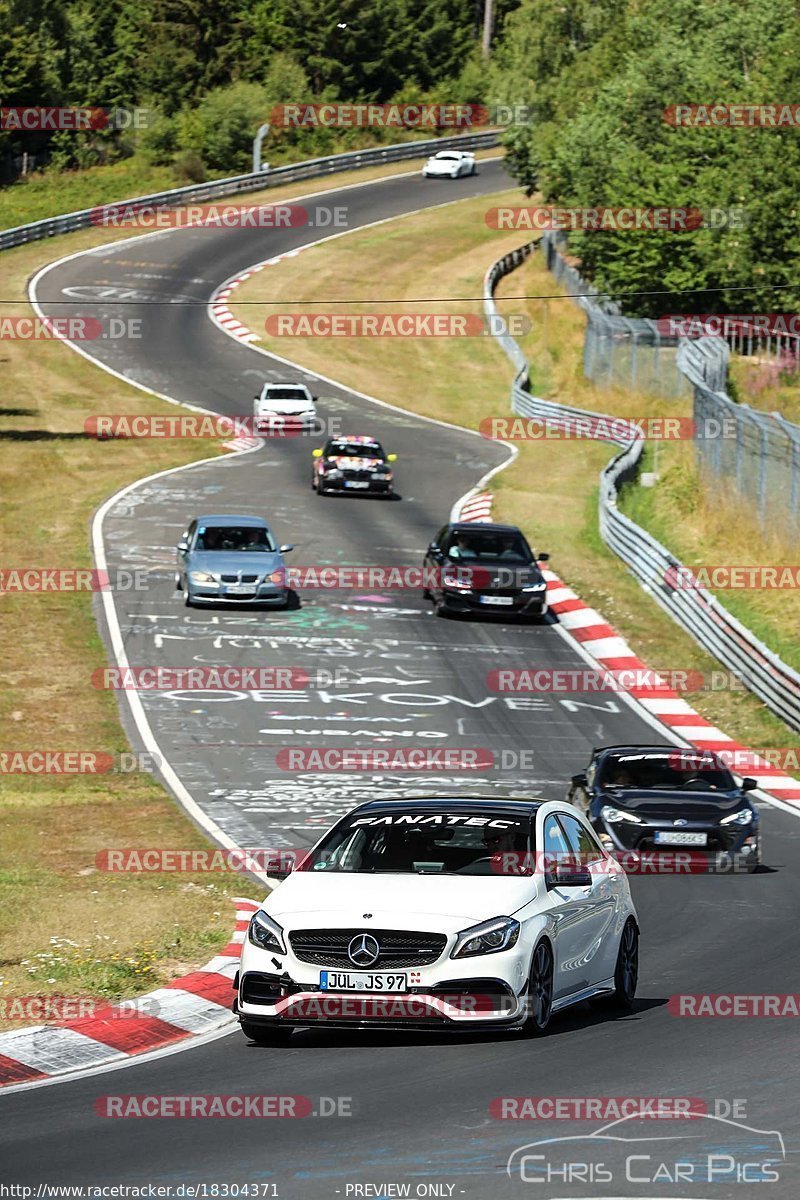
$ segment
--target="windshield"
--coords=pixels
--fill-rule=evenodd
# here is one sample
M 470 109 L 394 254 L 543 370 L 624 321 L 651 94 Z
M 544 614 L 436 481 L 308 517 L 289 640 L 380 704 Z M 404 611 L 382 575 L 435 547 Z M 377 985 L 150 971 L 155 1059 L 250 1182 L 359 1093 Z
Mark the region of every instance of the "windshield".
M 267 400 L 308 400 L 304 388 L 290 387 L 270 386 L 263 398 Z
M 432 813 L 394 812 L 352 817 L 334 829 L 311 856 L 303 863 L 301 869 L 345 873 L 442 874 L 476 875 L 481 874 L 529 874 L 532 864 L 531 820 L 526 816 L 515 816 L 492 810 L 449 811 Z
M 601 770 L 600 786 L 624 789 L 669 789 L 700 788 L 724 791 L 734 789 L 736 785 L 730 773 L 724 768 L 710 764 L 708 758 L 694 758 L 683 753 L 669 752 L 662 755 L 614 755 L 606 759 Z
M 366 457 L 376 459 L 385 460 L 385 454 L 380 444 L 376 442 L 361 443 L 344 440 L 332 440 L 326 445 L 325 457 Z
M 532 553 L 521 533 L 514 531 L 500 534 L 495 532 L 482 532 L 478 530 L 453 532 L 447 539 L 443 548 L 449 558 L 464 561 L 494 561 L 528 563 L 533 561 Z
M 204 551 L 245 551 L 263 552 L 276 550 L 275 544 L 266 528 L 254 526 L 212 526 L 198 529 L 194 549 Z
M 443 160 L 458 161 L 461 156 L 456 153 L 441 152 L 434 156 L 436 159 Z

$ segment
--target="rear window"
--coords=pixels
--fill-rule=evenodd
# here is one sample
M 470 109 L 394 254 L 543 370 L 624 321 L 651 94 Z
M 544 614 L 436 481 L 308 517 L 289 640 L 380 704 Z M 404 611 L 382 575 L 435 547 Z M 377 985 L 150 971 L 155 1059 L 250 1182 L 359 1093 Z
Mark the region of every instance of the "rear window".
M 444 874 L 453 875 L 530 873 L 532 865 L 531 819 L 526 815 L 518 816 L 496 811 L 460 811 L 456 809 L 433 813 L 408 810 L 355 815 L 338 825 L 302 865 L 303 870 L 374 874 Z

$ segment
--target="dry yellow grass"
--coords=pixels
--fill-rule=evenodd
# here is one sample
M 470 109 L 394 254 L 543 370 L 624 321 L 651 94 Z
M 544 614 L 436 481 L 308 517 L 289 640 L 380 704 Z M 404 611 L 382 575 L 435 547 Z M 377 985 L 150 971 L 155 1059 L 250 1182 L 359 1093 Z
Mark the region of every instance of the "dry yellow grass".
M 338 311 L 481 312 L 482 277 L 490 262 L 525 239 L 519 235 L 489 230 L 483 217 L 488 207 L 520 200 L 516 191 L 462 202 L 326 242 L 270 269 L 268 278 L 258 273 L 237 290 L 232 309 L 252 330 L 263 331 L 267 314 L 303 311 L 302 301 L 324 298 Z M 654 667 L 711 672 L 719 665 L 705 654 L 644 594 L 622 564 L 606 550 L 597 533 L 596 502 L 597 475 L 611 454 L 608 447 L 586 442 L 521 442 L 518 461 L 494 479 L 496 515 L 525 527 L 536 545 L 553 553 L 553 568 L 615 624 L 641 656 Z M 476 428 L 485 417 L 508 415 L 511 365 L 491 338 L 382 339 L 377 346 L 373 339 L 268 337 L 264 334 L 261 345 L 363 391 L 422 413 Z M 535 257 L 499 286 L 500 309 L 507 314 L 527 311 L 534 324 L 522 345 L 535 362 L 534 391 L 584 407 L 626 416 L 688 415 L 689 404 L 598 388 L 582 377 L 583 314 L 567 299 L 519 300 L 528 295 L 555 297 L 557 288 L 543 264 Z M 739 692 L 705 693 L 688 697 L 705 716 L 745 742 L 755 746 L 786 745 L 787 731 L 754 697 Z M 469 303 L 449 302 L 448 297 L 473 297 Z M 400 306 L 383 303 L 386 298 L 408 301 Z M 325 311 L 325 305 L 316 303 L 309 312 Z M 434 305 L 426 297 L 446 301 Z

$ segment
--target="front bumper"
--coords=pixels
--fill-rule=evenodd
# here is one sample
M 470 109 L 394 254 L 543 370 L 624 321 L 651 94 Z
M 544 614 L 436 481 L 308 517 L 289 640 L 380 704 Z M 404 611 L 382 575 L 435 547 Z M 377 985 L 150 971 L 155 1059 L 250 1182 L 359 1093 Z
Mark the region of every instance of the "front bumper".
M 243 1021 L 271 1025 L 307 1026 L 312 1025 L 382 1025 L 400 1028 L 513 1027 L 522 1023 L 528 1010 L 526 992 L 532 947 L 518 943 L 506 951 L 463 959 L 449 959 L 454 936 L 436 962 L 425 966 L 397 968 L 407 975 L 407 990 L 400 992 L 327 991 L 320 988 L 320 972 L 326 969 L 345 970 L 333 964 L 329 969 L 297 959 L 291 950 L 276 956 L 245 941 L 235 984 L 238 995 L 233 1009 Z
M 391 479 L 374 479 L 350 480 L 346 478 L 329 478 L 322 474 L 319 478 L 319 487 L 324 492 L 339 492 L 347 494 L 358 495 L 380 494 L 384 495 L 392 492 L 393 484 Z M 366 483 L 367 487 L 352 487 L 353 482 Z
M 242 977 L 234 1010 L 241 1020 L 264 1025 L 306 1026 L 319 1024 L 342 1026 L 380 1026 L 396 1028 L 443 1028 L 460 1026 L 513 1027 L 521 1022 L 526 1012 L 525 996 L 518 995 L 500 980 L 477 980 L 454 984 L 451 990 L 440 985 L 433 991 L 418 987 L 403 993 L 380 994 L 326 992 L 282 982 L 276 976 L 269 982 L 277 989 L 284 988 L 284 994 L 277 993 L 271 1003 L 254 1003 L 241 997 L 253 995 L 254 975 L 250 972 Z M 257 976 L 259 984 L 267 983 L 266 976 Z
M 286 604 L 288 599 L 288 590 L 284 588 L 277 589 L 271 585 L 254 585 L 253 590 L 244 592 L 230 593 L 225 591 L 225 585 L 215 588 L 208 585 L 191 585 L 189 589 L 189 598 L 196 603 L 243 604 L 261 604 L 278 607 Z
M 487 614 L 501 616 L 513 615 L 536 616 L 543 617 L 548 613 L 547 590 L 536 593 L 527 593 L 519 592 L 512 594 L 508 591 L 496 592 L 489 590 L 464 593 L 450 590 L 446 588 L 442 590 L 442 599 L 447 609 L 456 612 L 465 612 Z M 497 604 L 484 601 L 484 596 L 488 600 L 498 598 L 511 598 L 512 604 Z
M 676 871 L 684 863 L 690 871 L 694 866 L 700 874 L 704 869 L 711 873 L 718 862 L 721 870 L 739 866 L 747 869 L 761 862 L 760 826 L 757 820 L 746 826 L 721 826 L 717 823 L 689 822 L 682 832 L 706 835 L 706 846 L 660 843 L 655 840 L 655 833 L 673 833 L 674 828 L 669 821 L 650 823 L 640 826 L 627 823 L 609 824 L 598 818 L 593 824 L 606 848 L 613 854 L 618 854 L 635 872 L 638 858 L 645 868 L 648 862 L 657 864 L 660 859 L 666 871 L 674 855 Z

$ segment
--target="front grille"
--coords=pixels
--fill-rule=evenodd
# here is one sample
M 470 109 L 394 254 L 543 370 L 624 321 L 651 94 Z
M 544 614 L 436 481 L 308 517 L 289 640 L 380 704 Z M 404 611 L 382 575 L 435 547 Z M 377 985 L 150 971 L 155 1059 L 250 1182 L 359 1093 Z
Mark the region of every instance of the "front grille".
M 438 959 L 446 946 L 447 938 L 441 934 L 409 931 L 349 929 L 343 930 L 314 929 L 290 932 L 289 939 L 293 952 L 301 961 L 317 965 L 345 967 L 354 970 L 366 970 L 354 965 L 347 954 L 347 947 L 353 938 L 366 932 L 375 937 L 380 947 L 379 958 L 367 969 L 371 971 L 430 965 Z
M 259 578 L 257 574 L 225 574 L 220 575 L 221 583 L 230 584 L 249 583 L 253 584 L 257 582 Z
M 371 469 L 351 469 L 347 468 L 343 470 L 343 478 L 350 480 L 370 480 L 372 473 Z

